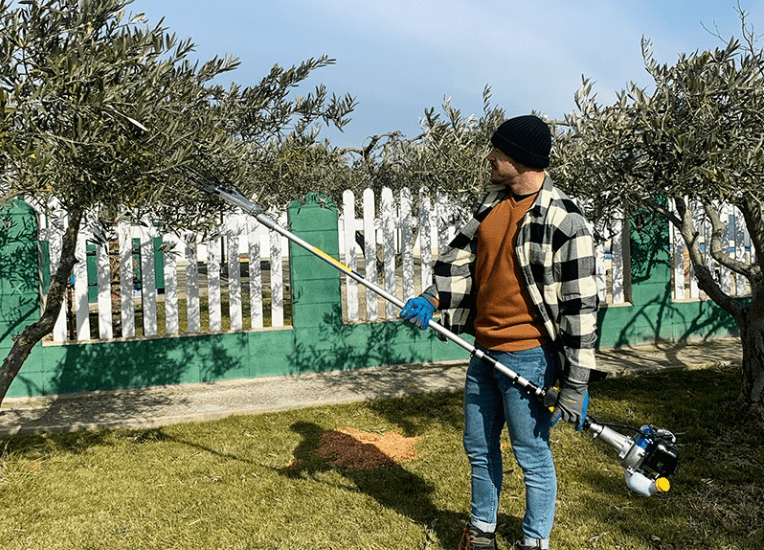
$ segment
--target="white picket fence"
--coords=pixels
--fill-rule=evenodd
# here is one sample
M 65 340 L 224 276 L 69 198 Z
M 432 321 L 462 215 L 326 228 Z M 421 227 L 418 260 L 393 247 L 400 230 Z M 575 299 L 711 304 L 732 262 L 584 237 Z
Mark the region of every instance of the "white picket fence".
M 379 208 L 372 190 L 366 189 L 362 196 L 362 211 L 360 217 L 355 212 L 356 197 L 350 190 L 344 192 L 342 211 L 340 217 L 340 251 L 347 266 L 363 274 L 365 279 L 376 284 L 403 299 L 416 295 L 432 281 L 432 270 L 434 259 L 455 233 L 454 227 L 448 224 L 449 214 L 444 195 L 437 195 L 434 204 L 428 192 L 420 191 L 418 195 L 418 214 L 413 216 L 412 195 L 408 189 L 401 190 L 397 204 L 392 190 L 385 188 L 381 194 Z M 350 277 L 346 277 L 343 289 L 344 316 L 348 321 L 373 320 L 396 317 L 398 312 L 393 304 L 385 301 L 381 314 L 379 299 L 370 299 L 369 292 Z M 363 248 L 358 244 L 356 237 L 359 233 L 363 235 Z M 381 267 L 381 281 L 378 267 Z
M 362 195 L 362 211 L 359 216 L 355 210 L 357 199 L 351 191 L 344 191 L 342 212 L 340 219 L 340 248 L 347 266 L 362 273 L 365 279 L 372 281 L 404 300 L 421 292 L 432 279 L 434 261 L 455 234 L 455 227 L 449 223 L 452 217 L 444 196 L 436 194 L 434 202 L 428 193 L 420 191 L 417 198 L 417 213 L 413 215 L 412 194 L 407 188 L 400 191 L 397 202 L 391 189 L 383 189 L 378 208 L 373 192 L 367 188 Z M 610 223 L 611 238 L 597 249 L 597 281 L 601 303 L 625 304 L 626 290 L 624 286 L 624 262 L 628 259 L 624 254 L 620 219 Z M 344 283 L 345 318 L 349 321 L 369 321 L 396 318 L 398 311 L 391 303 L 368 299 L 369 292 L 350 277 L 346 277 Z M 363 233 L 363 248 L 356 242 L 356 232 Z M 382 268 L 382 274 L 378 274 L 378 266 Z M 344 220 L 353 220 L 351 225 Z
M 221 236 L 205 243 L 194 235 L 178 236 L 172 233 L 163 233 L 151 224 L 136 226 L 120 224 L 109 240 L 109 250 L 103 242 L 95 247 L 97 300 L 91 304 L 87 263 L 87 244 L 93 241 L 92 233 L 86 230 L 80 231 L 71 288 L 53 331 L 52 340 L 56 342 L 86 341 L 95 338 L 108 340 L 115 337 L 115 325 L 119 326 L 119 338 L 169 336 L 228 330 L 256 329 L 266 326 L 264 310 L 268 298 L 270 302 L 268 327 L 284 326 L 285 266 L 282 259 L 288 256 L 286 239 L 268 231 L 251 218 L 232 214 L 224 222 Z M 66 225 L 66 214 L 60 210 L 49 218 L 40 213 L 40 240 L 48 242 L 51 275 L 55 270 L 60 256 L 62 235 Z M 154 243 L 161 236 L 161 264 L 164 286 L 158 290 Z M 91 330 L 91 319 L 97 319 L 97 330 Z M 244 325 L 245 301 L 248 324 Z M 229 306 L 223 310 L 223 297 Z M 264 286 L 264 274 L 268 284 Z
M 110 241 L 109 251 L 105 244 L 95 246 L 96 281 L 88 281 L 87 249 L 94 236 L 82 230 L 77 247 L 72 289 L 51 337 L 54 343 L 122 338 L 157 337 L 283 327 L 290 316 L 288 248 L 286 239 L 260 226 L 253 218 L 237 214 L 228 216 L 222 226 L 221 236 L 207 243 L 195 235 L 175 236 L 149 224 L 138 226 L 119 225 Z M 342 262 L 403 300 L 418 294 L 431 281 L 434 261 L 454 235 L 453 215 L 444 196 L 420 191 L 414 201 L 411 191 L 404 189 L 396 197 L 391 189 L 383 189 L 379 199 L 367 188 L 358 204 L 352 191 L 345 191 L 339 217 L 339 246 Z M 597 248 L 597 279 L 601 303 L 611 306 L 627 303 L 625 266 L 629 265 L 628 246 L 625 250 L 621 220 L 610 222 L 610 239 Z M 362 322 L 397 318 L 398 309 L 348 277 L 343 279 L 343 317 L 346 322 Z M 681 241 L 672 233 L 671 246 L 674 261 L 675 299 L 701 299 Z M 60 211 L 49 219 L 40 213 L 40 240 L 49 242 L 51 274 L 57 265 L 66 215 Z M 735 224 L 734 212 L 730 211 L 730 244 L 739 258 L 750 253 L 750 237 Z M 736 294 L 745 294 L 745 285 L 722 268 L 716 268 L 723 285 L 732 285 Z M 155 261 L 154 240 L 161 237 L 160 268 Z M 157 288 L 157 270 L 161 268 L 164 286 Z M 285 213 L 275 217 L 285 226 Z M 97 287 L 95 301 L 88 285 Z M 356 204 L 363 205 L 356 213 Z
M 705 295 L 699 290 L 693 266 L 690 262 L 686 245 L 679 231 L 672 225 L 669 232 L 670 249 L 672 254 L 673 300 L 690 300 L 705 299 Z M 727 242 L 727 252 L 732 258 L 749 264 L 755 262 L 755 251 L 741 213 L 736 207 L 722 204 L 719 208 L 721 219 L 725 226 L 725 235 L 723 240 Z M 711 240 L 711 223 L 705 222 L 698 237 L 707 267 L 711 270 L 723 291 L 730 296 L 746 297 L 751 293 L 750 285 L 746 278 L 738 274 L 733 275 L 729 269 L 717 263 L 706 250 Z M 694 214 L 693 219 L 701 219 L 701 205 L 690 203 L 689 207 Z M 676 212 L 673 201 L 669 207 Z

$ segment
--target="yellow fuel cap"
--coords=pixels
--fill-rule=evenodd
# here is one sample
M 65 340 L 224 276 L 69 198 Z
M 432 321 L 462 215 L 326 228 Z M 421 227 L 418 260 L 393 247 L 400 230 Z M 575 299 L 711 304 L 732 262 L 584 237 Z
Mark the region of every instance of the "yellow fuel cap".
M 656 489 L 660 492 L 668 492 L 670 489 L 670 483 L 668 479 L 666 478 L 661 477 L 661 478 L 656 479 Z

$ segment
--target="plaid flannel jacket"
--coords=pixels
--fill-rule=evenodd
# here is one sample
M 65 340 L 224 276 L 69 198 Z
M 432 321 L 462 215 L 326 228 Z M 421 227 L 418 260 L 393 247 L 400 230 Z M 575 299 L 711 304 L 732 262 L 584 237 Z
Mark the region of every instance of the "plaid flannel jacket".
M 595 261 L 593 240 L 584 217 L 572 200 L 554 186 L 551 178 L 547 176 L 537 198 L 526 214 L 517 235 L 516 253 L 530 296 L 542 319 L 547 332 L 564 356 L 564 371 L 573 366 L 594 370 L 598 300 L 595 276 Z M 434 269 L 434 284 L 424 291 L 424 296 L 437 299 L 442 315 L 443 325 L 456 333 L 467 332 L 474 335 L 476 292 L 473 286 L 476 257 L 478 228 L 494 207 L 510 193 L 504 185 L 490 185 L 485 196 L 470 219 L 439 257 Z

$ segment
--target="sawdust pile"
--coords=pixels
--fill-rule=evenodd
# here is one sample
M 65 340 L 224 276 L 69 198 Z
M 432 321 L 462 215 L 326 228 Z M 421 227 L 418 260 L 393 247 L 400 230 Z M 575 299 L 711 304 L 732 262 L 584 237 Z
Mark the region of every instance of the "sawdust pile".
M 414 448 L 422 438 L 410 438 L 396 432 L 388 432 L 383 435 L 369 433 L 349 428 L 338 430 L 327 431 L 321 435 L 319 448 L 316 452 L 317 456 L 329 458 L 332 465 L 360 469 L 389 468 L 399 463 L 416 458 L 418 454 Z

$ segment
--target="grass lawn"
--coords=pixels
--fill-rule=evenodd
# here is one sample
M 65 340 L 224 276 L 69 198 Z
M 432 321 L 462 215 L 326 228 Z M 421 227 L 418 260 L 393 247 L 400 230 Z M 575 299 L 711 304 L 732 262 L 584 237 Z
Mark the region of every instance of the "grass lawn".
M 458 542 L 457 527 L 469 518 L 468 465 L 461 446 L 461 394 L 441 393 L 414 397 L 230 418 L 213 422 L 187 423 L 151 430 L 117 430 L 0 438 L 0 499 L 3 509 L 0 525 L 0 547 L 4 550 L 186 549 L 341 550 L 351 549 L 410 550 L 443 550 Z M 739 368 L 721 367 L 606 380 L 593 386 L 590 412 L 599 419 L 666 427 L 677 433 L 681 448 L 681 469 L 669 493 L 645 499 L 627 491 L 614 449 L 560 424 L 553 432 L 559 487 L 557 520 L 552 536 L 554 550 L 604 549 L 675 550 L 681 549 L 760 550 L 764 547 L 764 421 L 732 404 L 739 387 Z M 416 458 L 381 469 L 357 469 L 332 464 L 332 457 L 316 456 L 323 433 L 346 428 L 377 434 L 396 432 L 419 439 Z M 524 500 L 520 473 L 507 446 L 499 531 L 500 548 L 508 548 L 519 535 Z

